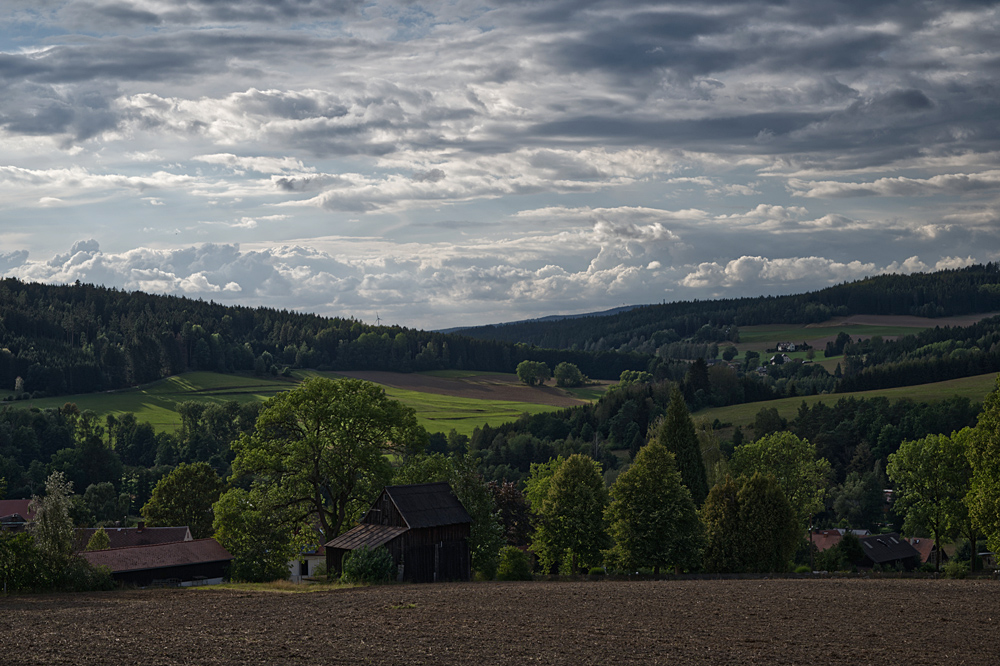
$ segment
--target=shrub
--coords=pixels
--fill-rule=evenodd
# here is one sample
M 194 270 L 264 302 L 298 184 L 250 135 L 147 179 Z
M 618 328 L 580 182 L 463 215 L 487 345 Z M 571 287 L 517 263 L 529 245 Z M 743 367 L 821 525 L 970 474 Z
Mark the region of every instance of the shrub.
M 604 575 L 607 573 L 603 567 L 592 567 L 589 571 L 589 575 Z
M 794 572 L 798 574 L 804 574 L 811 573 L 812 569 L 807 565 L 801 565 L 795 568 Z
M 506 546 L 500 550 L 499 559 L 496 576 L 498 580 L 508 581 L 525 580 L 532 580 L 531 564 L 528 555 L 516 547 L 512 546 Z
M 943 567 L 946 578 L 962 579 L 968 575 L 968 565 L 964 562 L 956 560 L 951 560 Z
M 349 554 L 344 560 L 342 580 L 348 583 L 361 583 L 370 584 L 390 582 L 396 569 L 392 556 L 385 547 L 370 549 L 366 546 L 362 546 Z

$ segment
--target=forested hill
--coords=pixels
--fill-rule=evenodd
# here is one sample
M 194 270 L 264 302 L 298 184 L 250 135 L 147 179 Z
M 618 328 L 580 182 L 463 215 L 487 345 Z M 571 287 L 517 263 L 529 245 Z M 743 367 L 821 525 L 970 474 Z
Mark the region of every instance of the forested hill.
M 682 339 L 692 339 L 708 342 L 726 340 L 725 328 L 766 324 L 803 324 L 824 322 L 832 317 L 859 314 L 906 315 L 937 317 L 989 312 L 1000 309 L 1000 264 L 990 263 L 954 270 L 906 275 L 882 275 L 799 295 L 679 302 L 639 307 L 618 314 L 547 321 L 538 320 L 465 329 L 462 334 L 479 339 L 526 343 L 550 348 L 596 350 L 618 349 L 637 338 L 656 339 L 656 345 Z
M 0 389 L 15 390 L 19 396 L 41 396 L 109 390 L 140 384 L 189 370 L 233 372 L 277 373 L 288 367 L 334 370 L 390 370 L 404 372 L 439 369 L 463 369 L 512 373 L 521 360 L 543 361 L 552 366 L 565 360 L 593 378 L 617 379 L 623 370 L 645 370 L 650 358 L 639 354 L 563 352 L 391 326 L 370 326 L 354 319 L 330 318 L 267 308 L 236 307 L 178 297 L 147 294 L 81 284 L 56 286 L 5 279 L 0 280 Z

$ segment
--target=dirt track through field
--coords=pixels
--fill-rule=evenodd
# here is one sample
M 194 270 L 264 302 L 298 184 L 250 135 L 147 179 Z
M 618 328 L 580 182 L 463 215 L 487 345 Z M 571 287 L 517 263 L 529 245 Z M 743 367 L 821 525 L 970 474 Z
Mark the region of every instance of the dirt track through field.
M 506 583 L 404 585 L 304 594 L 288 594 L 207 590 L 159 590 L 76 595 L 53 595 L 0 598 L 0 663 L 159 666 L 271 664 L 700 664 L 871 664 L 888 665 L 997 664 L 1000 641 L 1000 583 L 995 581 L 851 580 L 786 580 Z
M 444 378 L 427 375 L 378 371 L 338 371 L 338 374 L 396 388 L 456 397 L 477 399 L 522 402 L 560 407 L 569 407 L 587 403 L 551 386 L 529 387 L 506 375 L 496 374 L 485 374 L 462 378 Z

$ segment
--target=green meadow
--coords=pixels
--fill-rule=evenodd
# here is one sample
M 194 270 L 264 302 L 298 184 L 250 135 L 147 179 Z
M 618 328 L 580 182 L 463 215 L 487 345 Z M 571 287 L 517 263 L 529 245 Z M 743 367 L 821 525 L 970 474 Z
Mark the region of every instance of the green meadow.
M 82 410 L 91 410 L 102 416 L 132 412 L 141 421 L 148 421 L 159 431 L 174 431 L 180 428 L 181 422 L 175 408 L 178 403 L 189 400 L 212 403 L 234 400 L 240 402 L 265 401 L 277 393 L 294 387 L 303 376 L 298 373 L 292 378 L 275 377 L 266 378 L 205 372 L 191 372 L 161 380 L 142 387 L 111 392 L 62 396 L 42 399 L 0 403 L 16 407 L 57 408 L 67 403 L 74 403 Z M 471 435 L 474 429 L 487 423 L 495 426 L 518 418 L 521 414 L 554 411 L 560 408 L 524 402 L 477 400 L 385 387 L 386 395 L 414 409 L 421 424 L 430 432 L 449 432 L 452 428 L 461 434 Z
M 885 397 L 894 400 L 909 398 L 917 402 L 934 402 L 955 396 L 966 397 L 975 402 L 980 402 L 997 386 L 997 373 L 987 374 L 935 383 L 851 393 L 803 396 L 700 410 L 693 415 L 696 421 L 712 422 L 716 419 L 723 423 L 730 423 L 734 426 L 746 426 L 752 424 L 757 412 L 763 408 L 775 408 L 782 417 L 788 419 L 794 418 L 800 405 L 804 402 L 810 406 L 822 401 L 831 406 L 841 399 L 850 397 L 861 398 Z

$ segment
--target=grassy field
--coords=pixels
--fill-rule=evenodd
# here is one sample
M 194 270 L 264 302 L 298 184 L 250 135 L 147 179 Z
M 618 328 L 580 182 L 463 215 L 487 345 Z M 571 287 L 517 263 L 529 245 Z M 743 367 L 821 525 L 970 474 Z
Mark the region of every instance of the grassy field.
M 884 325 L 841 324 L 834 326 L 778 325 L 747 326 L 739 329 L 741 344 L 768 343 L 772 346 L 779 341 L 801 342 L 834 337 L 841 331 L 848 333 L 853 338 L 868 338 L 876 335 L 885 337 L 910 335 L 925 329 L 922 327 L 892 326 Z
M 840 398 L 852 397 L 862 398 L 885 397 L 891 400 L 909 398 L 919 402 L 934 402 L 955 396 L 967 397 L 974 402 L 981 401 L 996 387 L 997 374 L 993 373 L 942 382 L 905 387 L 839 394 L 805 396 L 701 410 L 693 414 L 694 420 L 712 422 L 717 419 L 724 423 L 730 423 L 734 426 L 745 426 L 752 423 L 757 412 L 763 408 L 776 408 L 783 418 L 790 419 L 794 417 L 803 401 L 811 406 L 821 401 L 833 406 Z
M 141 421 L 150 422 L 157 431 L 176 431 L 181 425 L 180 416 L 174 411 L 177 403 L 188 400 L 217 403 L 232 400 L 240 402 L 263 401 L 282 391 L 292 388 L 304 375 L 297 373 L 294 378 L 262 378 L 205 372 L 192 372 L 168 378 L 139 388 L 112 392 L 73 395 L 9 403 L 17 407 L 57 408 L 68 402 L 74 403 L 82 410 L 92 410 L 101 416 L 131 412 Z M 470 435 L 474 429 L 488 423 L 495 426 L 515 419 L 524 413 L 537 413 L 560 408 L 523 402 L 481 400 L 455 397 L 385 387 L 386 395 L 416 410 L 419 422 L 430 432 L 448 432 L 453 428 L 460 434 Z M 331 373 L 320 373 L 329 376 L 337 376 Z

